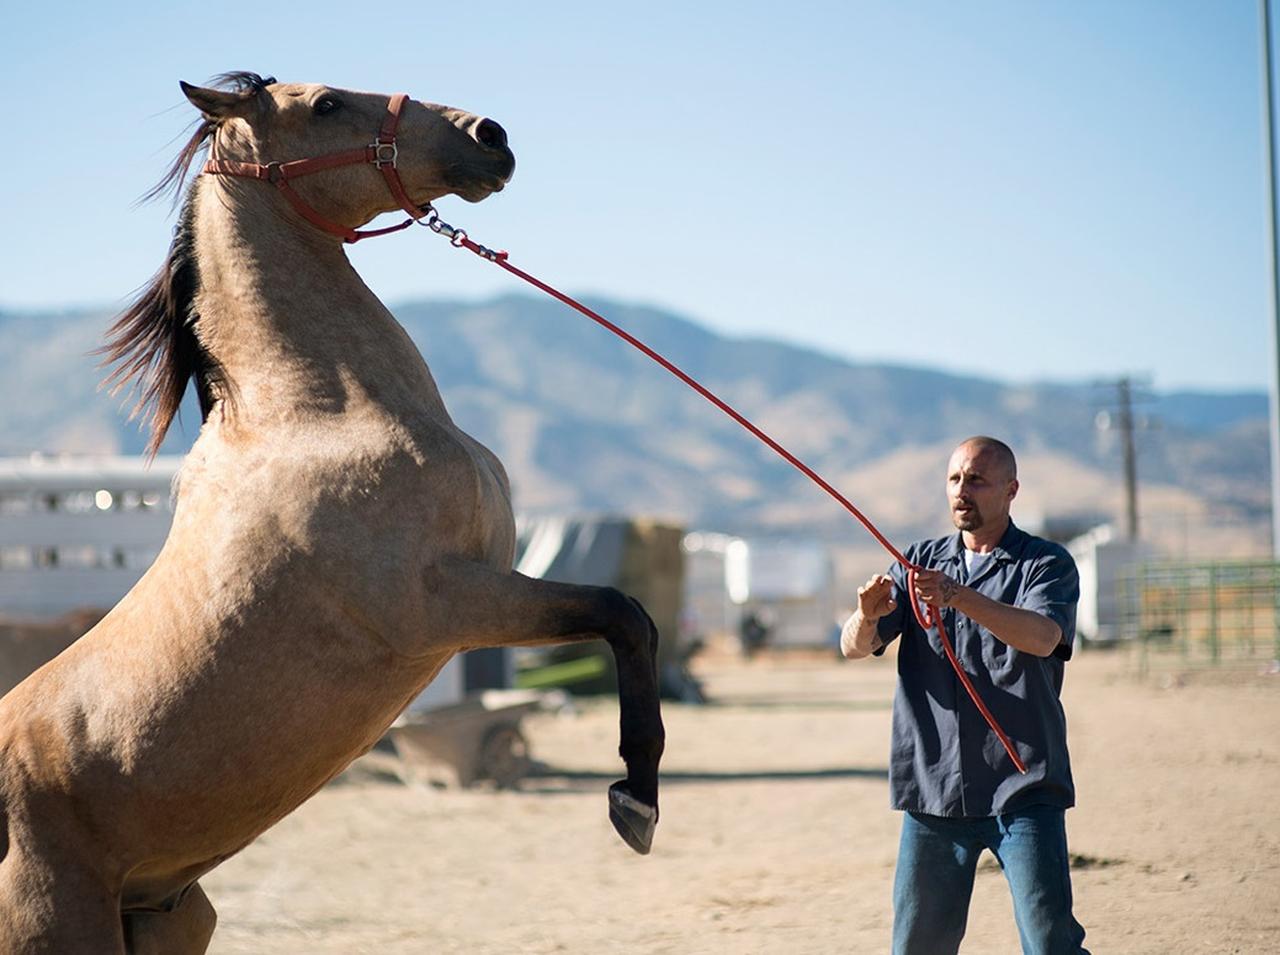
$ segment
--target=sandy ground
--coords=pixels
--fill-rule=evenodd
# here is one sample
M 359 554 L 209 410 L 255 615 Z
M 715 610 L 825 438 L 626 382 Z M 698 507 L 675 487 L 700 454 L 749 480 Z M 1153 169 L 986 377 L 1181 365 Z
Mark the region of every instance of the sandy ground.
M 616 775 L 616 706 L 594 702 L 569 715 L 535 715 L 523 723 L 536 758 L 551 768 L 514 792 L 444 791 L 407 787 L 384 776 L 376 752 L 202 882 L 221 915 L 214 953 L 818 953 L 887 951 L 891 919 L 890 893 L 899 820 L 887 807 L 886 757 L 894 673 L 890 661 L 846 663 L 813 655 L 739 662 L 724 654 L 698 666 L 714 706 L 668 705 L 662 816 L 652 856 L 636 857 L 611 833 L 604 790 Z M 1139 682 L 1124 655 L 1094 652 L 1070 663 L 1065 693 L 1080 806 L 1067 814 L 1077 912 L 1094 953 L 1280 952 L 1280 676 L 1153 676 Z M 1006 884 L 987 856 L 979 870 L 964 953 L 1018 952 Z

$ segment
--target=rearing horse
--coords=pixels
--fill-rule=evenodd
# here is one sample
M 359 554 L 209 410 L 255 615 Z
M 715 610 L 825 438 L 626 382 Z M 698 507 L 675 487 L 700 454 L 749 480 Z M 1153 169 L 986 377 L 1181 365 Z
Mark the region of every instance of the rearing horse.
M 212 88 L 182 87 L 204 119 L 161 185 L 178 184 L 205 144 L 211 159 L 188 192 L 167 264 L 112 330 L 107 352 L 117 363 L 116 381 L 140 383 L 156 449 L 193 378 L 205 423 L 185 462 L 170 535 L 152 568 L 98 626 L 0 700 L 0 951 L 29 953 L 204 952 L 216 917 L 196 880 L 298 806 L 375 743 L 394 718 L 455 653 L 471 648 L 606 639 L 617 659 L 625 779 L 610 788 L 610 818 L 629 846 L 647 853 L 657 818 L 658 764 L 663 748 L 653 623 L 638 603 L 615 590 L 544 582 L 513 573 L 514 531 L 508 481 L 498 458 L 452 423 L 426 364 L 403 329 L 352 269 L 341 246 L 375 215 L 398 208 L 420 217 L 429 202 L 450 193 L 478 202 L 509 182 L 515 163 L 501 126 L 470 113 L 406 99 L 237 74 L 223 76 Z

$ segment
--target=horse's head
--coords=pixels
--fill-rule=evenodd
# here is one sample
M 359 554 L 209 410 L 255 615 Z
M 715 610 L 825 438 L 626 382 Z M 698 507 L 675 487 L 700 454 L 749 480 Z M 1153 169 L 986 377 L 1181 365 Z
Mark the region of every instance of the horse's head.
M 412 100 L 314 85 L 280 84 L 251 73 L 232 73 L 219 77 L 215 89 L 182 84 L 183 91 L 204 118 L 149 198 L 181 186 L 193 162 L 207 145 L 211 156 L 203 171 L 271 182 L 302 217 L 318 228 L 351 242 L 410 224 L 361 233 L 355 230 L 380 213 L 401 207 L 417 220 L 429 212 L 422 207 L 448 193 L 476 202 L 502 189 L 512 176 L 515 160 L 498 123 L 456 109 Z M 194 191 L 190 191 L 165 265 L 113 325 L 101 354 L 115 367 L 106 382 L 115 390 L 135 384 L 140 392 L 134 414 L 147 414 L 153 427 L 147 450 L 154 455 L 177 411 L 189 379 L 195 379 L 203 419 L 218 396 L 227 393 L 221 369 L 196 336 L 195 298 L 200 285 L 194 245 Z M 241 181 L 242 185 L 271 197 L 273 189 Z
M 450 193 L 474 202 L 502 189 L 512 176 L 515 161 L 504 130 L 494 121 L 458 109 L 407 99 L 401 104 L 394 126 L 394 148 L 368 150 L 386 127 L 392 96 L 339 89 L 320 84 L 283 84 L 246 74 L 236 76 L 236 90 L 197 87 L 182 83 L 183 92 L 212 127 L 212 159 L 263 165 L 295 163 L 300 160 L 351 155 L 350 162 L 320 169 L 308 168 L 305 177 L 289 183 L 322 218 L 356 228 L 380 213 L 407 205 L 388 188 L 388 180 L 371 166 L 392 163 L 409 204 L 419 207 Z M 364 150 L 371 161 L 358 158 Z

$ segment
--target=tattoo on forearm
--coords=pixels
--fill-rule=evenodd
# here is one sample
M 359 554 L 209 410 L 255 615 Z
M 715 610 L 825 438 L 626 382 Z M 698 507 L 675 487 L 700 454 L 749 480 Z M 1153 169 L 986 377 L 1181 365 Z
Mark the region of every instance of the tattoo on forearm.
M 949 605 L 958 588 L 958 584 L 953 580 L 947 577 L 943 577 L 940 586 L 940 594 L 944 605 Z

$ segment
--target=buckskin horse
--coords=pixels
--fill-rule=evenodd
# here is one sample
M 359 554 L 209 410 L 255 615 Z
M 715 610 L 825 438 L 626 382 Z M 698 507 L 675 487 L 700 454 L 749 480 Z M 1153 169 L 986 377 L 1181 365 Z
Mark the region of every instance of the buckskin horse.
M 167 262 L 111 330 L 105 349 L 115 384 L 136 386 L 155 452 L 193 380 L 204 423 L 181 472 L 171 532 L 154 565 L 100 624 L 0 700 L 0 952 L 205 952 L 216 917 L 197 880 L 303 802 L 377 741 L 394 718 L 455 653 L 471 648 L 605 639 L 617 660 L 624 779 L 609 788 L 609 818 L 633 850 L 648 852 L 657 818 L 658 765 L 663 747 L 653 624 L 639 603 L 615 590 L 544 582 L 513 573 L 514 531 L 508 480 L 497 457 L 454 425 L 419 350 L 349 264 L 342 244 L 388 230 L 358 231 L 376 215 L 401 208 L 416 220 L 442 195 L 478 201 L 505 187 L 515 161 L 499 124 L 467 112 L 408 99 L 234 73 L 183 91 L 203 118 L 155 193 L 182 186 L 191 163 L 207 149 L 209 158 L 185 195 Z

